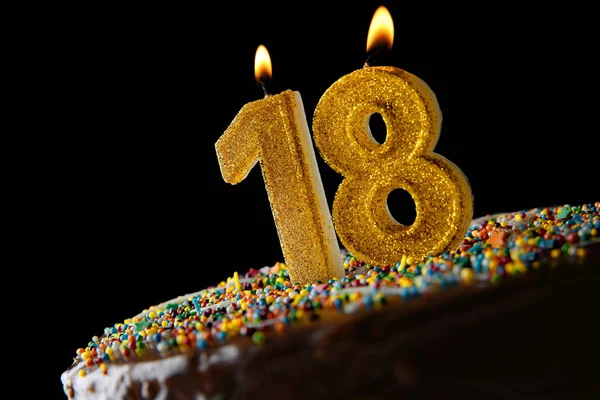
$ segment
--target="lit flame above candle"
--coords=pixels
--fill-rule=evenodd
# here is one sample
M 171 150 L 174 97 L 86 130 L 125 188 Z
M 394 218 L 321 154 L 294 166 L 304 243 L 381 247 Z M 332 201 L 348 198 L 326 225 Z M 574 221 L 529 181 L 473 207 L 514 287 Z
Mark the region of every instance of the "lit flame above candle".
M 394 35 L 394 29 L 392 17 L 386 7 L 380 5 L 373 16 L 368 33 L 367 44 L 367 53 L 369 53 L 380 48 L 387 47 L 388 51 L 392 47 Z
M 255 77 L 258 84 L 262 86 L 265 80 L 269 80 L 272 76 L 272 66 L 270 57 L 268 52 L 265 46 L 261 44 L 257 49 L 255 57 Z

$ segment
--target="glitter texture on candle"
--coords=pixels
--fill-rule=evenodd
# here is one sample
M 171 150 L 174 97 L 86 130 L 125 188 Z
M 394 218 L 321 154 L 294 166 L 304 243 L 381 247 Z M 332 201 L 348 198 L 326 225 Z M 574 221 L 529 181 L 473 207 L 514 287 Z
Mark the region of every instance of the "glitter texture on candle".
M 286 265 L 293 282 L 306 283 L 344 277 L 343 262 L 324 192 L 300 94 L 289 89 L 281 93 L 246 104 L 241 110 L 216 144 L 217 155 L 224 181 L 235 185 L 243 180 L 259 160 Z
M 458 167 L 442 156 L 433 152 L 441 131 L 441 112 L 435 95 L 421 79 L 403 70 L 393 67 L 368 67 L 353 72 L 339 79 L 324 93 L 316 108 L 313 122 L 314 140 L 322 156 L 329 166 L 345 177 L 336 194 L 333 205 L 333 219 L 338 237 L 344 246 L 353 254 L 370 263 L 378 265 L 392 264 L 404 256 L 409 257 L 415 262 L 447 250 L 454 250 L 465 236 L 473 214 L 473 199 L 467 179 Z M 416 219 L 412 225 L 406 226 L 394 220 L 387 207 L 387 197 L 393 189 L 405 189 L 412 197 L 416 207 Z M 378 112 L 385 122 L 387 130 L 386 141 L 381 145 L 373 139 L 369 129 L 369 117 Z

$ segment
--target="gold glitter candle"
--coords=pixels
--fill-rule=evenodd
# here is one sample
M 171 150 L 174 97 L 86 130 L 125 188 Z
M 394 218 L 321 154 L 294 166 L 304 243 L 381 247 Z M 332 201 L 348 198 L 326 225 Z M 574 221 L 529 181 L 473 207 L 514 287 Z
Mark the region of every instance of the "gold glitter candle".
M 343 262 L 321 180 L 301 97 L 299 92 L 288 90 L 276 95 L 269 95 L 262 99 L 244 105 L 233 121 L 215 145 L 222 176 L 227 183 L 236 184 L 243 181 L 255 164 L 259 162 L 283 253 L 292 282 L 310 283 L 319 280 L 324 282 L 334 277 L 339 278 L 344 276 Z
M 404 70 L 389 66 L 373 67 L 368 66 L 340 78 L 324 93 L 316 108 L 313 122 L 314 140 L 323 158 L 337 172 L 344 176 L 333 202 L 333 219 L 336 231 L 343 245 L 354 255 L 363 260 L 376 265 L 389 265 L 401 260 L 403 256 L 419 261 L 447 250 L 454 250 L 465 237 L 472 217 L 473 207 L 471 190 L 466 177 L 457 166 L 442 156 L 433 152 L 441 131 L 441 112 L 435 95 L 425 82 Z M 387 204 L 387 196 L 395 189 L 405 189 L 412 197 L 416 207 L 416 218 L 413 224 L 406 226 L 397 222 L 390 213 Z M 369 128 L 369 117 L 376 113 L 380 114 L 386 124 L 387 134 L 385 142 L 380 144 L 374 140 Z

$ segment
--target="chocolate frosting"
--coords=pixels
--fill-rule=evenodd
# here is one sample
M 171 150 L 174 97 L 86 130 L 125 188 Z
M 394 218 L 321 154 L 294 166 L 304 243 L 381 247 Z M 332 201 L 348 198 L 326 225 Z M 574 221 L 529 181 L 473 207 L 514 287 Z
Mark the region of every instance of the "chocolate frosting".
M 597 398 L 600 394 L 600 380 L 596 376 L 600 348 L 597 331 L 593 327 L 596 314 L 595 287 L 600 280 L 600 258 L 596 250 L 582 262 L 565 260 L 559 265 L 495 286 L 456 287 L 430 297 L 412 300 L 411 305 L 394 300 L 379 311 L 349 315 L 340 315 L 294 329 L 284 336 L 272 336 L 260 347 L 246 337 L 207 352 L 191 351 L 183 354 L 137 362 L 111 365 L 106 376 L 98 369 L 82 378 L 76 374 L 81 365 L 75 365 L 62 375 L 65 392 L 74 398 L 179 399 L 245 399 L 266 398 L 289 399 L 321 399 L 344 398 L 359 399 L 392 398 L 415 399 L 475 398 L 498 399 L 575 399 Z

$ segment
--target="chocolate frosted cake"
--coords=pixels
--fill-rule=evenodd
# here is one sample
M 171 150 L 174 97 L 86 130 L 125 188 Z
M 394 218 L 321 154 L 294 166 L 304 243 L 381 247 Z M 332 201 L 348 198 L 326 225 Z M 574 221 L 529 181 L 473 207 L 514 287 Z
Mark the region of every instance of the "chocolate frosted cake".
M 271 398 L 283 399 L 466 398 L 506 399 L 521 398 L 596 398 L 600 393 L 595 364 L 600 354 L 596 332 L 590 325 L 597 314 L 593 292 L 600 278 L 599 254 L 600 202 L 575 206 L 564 205 L 474 219 L 460 247 L 418 263 L 405 258 L 392 265 L 369 265 L 345 252 L 345 278 L 301 285 L 290 281 L 285 264 L 243 271 L 218 284 L 152 307 L 135 316 L 98 331 L 88 345 L 77 349 L 74 363 L 61 376 L 66 396 L 77 399 L 236 399 Z

